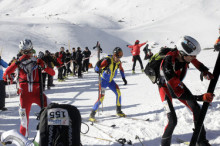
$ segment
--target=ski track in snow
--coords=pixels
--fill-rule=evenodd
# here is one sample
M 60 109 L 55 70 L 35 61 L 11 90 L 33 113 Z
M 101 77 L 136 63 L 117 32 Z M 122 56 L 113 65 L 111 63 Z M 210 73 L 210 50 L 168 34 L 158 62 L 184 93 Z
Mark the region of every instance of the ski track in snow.
M 98 85 L 97 74 L 93 72 L 93 69 L 90 69 L 88 74 L 84 74 L 83 80 L 76 77 L 70 77 L 64 82 L 57 82 L 56 77 L 54 82 L 56 86 L 50 90 L 46 90 L 45 93 L 51 101 L 55 102 L 75 105 L 80 111 L 83 119 L 82 121 L 89 125 L 89 132 L 85 135 L 88 135 L 111 140 L 122 138 L 132 141 L 134 145 L 140 145 L 140 142 L 134 137 L 139 136 L 141 141 L 147 146 L 160 145 L 160 141 L 163 130 L 167 122 L 166 115 L 163 108 L 156 85 L 152 84 L 145 74 L 141 73 L 139 64 L 137 62 L 136 70 L 136 74 L 132 75 L 130 67 L 132 66 L 131 57 L 126 57 L 121 59 L 127 61 L 123 65 L 128 83 L 128 85 L 124 86 L 119 73 L 117 78 L 115 79 L 121 90 L 122 96 L 122 110 L 131 118 L 143 119 L 143 120 L 135 120 L 127 118 L 120 118 L 111 115 L 115 115 L 115 95 L 108 89 L 106 90 L 106 94 L 103 105 L 103 113 L 100 105 L 100 112 L 95 115 L 101 125 L 97 124 L 96 126 L 106 132 L 105 133 L 90 125 L 88 118 L 93 105 L 97 99 Z M 172 145 L 177 146 L 181 145 L 174 140 L 177 138 L 181 138 L 186 140 L 190 140 L 192 133 L 193 123 L 191 111 L 190 111 L 181 103 L 177 100 L 173 99 L 173 103 L 175 107 L 178 119 L 178 123 L 174 132 L 172 141 Z M 219 100 L 219 91 L 215 92 L 217 101 L 213 102 L 211 107 L 210 107 L 205 120 L 205 124 L 207 132 L 207 138 L 210 139 L 210 143 L 217 146 L 219 143 L 219 134 L 220 124 L 218 116 L 220 107 Z M 18 97 L 6 98 L 6 106 L 10 110 L 1 113 L 0 132 L 12 129 L 19 129 L 18 102 Z M 188 72 L 189 77 L 184 80 L 185 84 L 191 89 L 193 93 L 202 94 L 207 88 L 208 81 L 200 82 L 199 77 L 199 72 L 192 67 Z M 40 108 L 33 104 L 30 115 L 30 126 L 29 124 L 30 139 L 33 138 L 36 132 L 36 126 L 38 122 L 35 115 L 40 109 Z M 83 145 L 121 145 L 116 142 L 109 142 L 88 137 L 81 135 Z M 190 78 L 194 77 L 195 75 L 198 79 L 192 82 Z M 86 131 L 86 126 L 82 124 L 82 131 Z M 115 128 L 109 127 L 115 123 Z M 143 61 L 145 66 L 148 61 Z M 216 88 L 219 89 L 219 83 Z M 205 52 L 200 55 L 204 56 Z M 148 119 L 150 121 L 142 121 Z M 212 66 L 211 63 L 207 66 Z M 200 85 L 201 87 L 195 86 Z M 109 135 L 113 137 L 112 139 Z

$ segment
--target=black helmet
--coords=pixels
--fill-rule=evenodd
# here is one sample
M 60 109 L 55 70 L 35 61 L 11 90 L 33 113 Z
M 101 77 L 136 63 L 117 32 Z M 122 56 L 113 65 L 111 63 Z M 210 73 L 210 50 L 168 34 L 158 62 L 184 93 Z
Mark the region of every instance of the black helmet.
M 123 52 L 121 48 L 120 47 L 116 47 L 113 51 L 113 55 L 117 57 L 117 58 L 121 58 L 123 56 Z

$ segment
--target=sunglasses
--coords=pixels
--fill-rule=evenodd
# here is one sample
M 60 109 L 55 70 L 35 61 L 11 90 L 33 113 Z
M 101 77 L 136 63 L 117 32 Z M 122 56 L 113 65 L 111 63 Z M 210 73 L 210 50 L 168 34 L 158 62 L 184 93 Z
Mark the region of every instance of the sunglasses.
M 33 51 L 31 50 L 26 50 L 22 53 L 27 54 L 33 53 Z

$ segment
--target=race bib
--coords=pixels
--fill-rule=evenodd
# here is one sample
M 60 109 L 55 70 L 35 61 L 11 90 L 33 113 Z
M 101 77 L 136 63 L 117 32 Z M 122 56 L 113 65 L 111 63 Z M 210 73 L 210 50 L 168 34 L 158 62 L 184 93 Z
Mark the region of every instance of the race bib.
M 66 109 L 58 108 L 54 108 L 52 109 L 48 109 L 47 113 L 48 119 L 48 125 L 64 125 L 68 126 L 69 124 L 69 118 L 68 111 Z

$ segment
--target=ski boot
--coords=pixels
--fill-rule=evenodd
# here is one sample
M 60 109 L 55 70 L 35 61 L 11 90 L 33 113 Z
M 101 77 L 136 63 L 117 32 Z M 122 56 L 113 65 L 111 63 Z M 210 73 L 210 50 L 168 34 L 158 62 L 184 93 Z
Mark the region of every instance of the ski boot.
M 135 74 L 135 72 L 136 71 L 132 70 L 132 74 Z
M 121 110 L 121 106 L 117 106 L 116 112 L 117 110 L 117 116 L 122 117 L 126 117 L 126 116 Z
M 141 73 L 144 73 L 144 69 L 140 70 L 143 72 Z
M 205 140 L 198 141 L 196 144 L 196 146 L 211 146 L 208 140 L 205 139 Z
M 9 110 L 5 107 L 1 107 L 3 108 L 0 108 L 1 111 L 4 111 Z
M 170 146 L 171 144 L 171 138 L 173 137 L 170 137 L 166 138 L 162 138 L 161 142 L 161 146 Z
M 90 115 L 89 121 L 94 122 L 96 122 L 95 115 L 96 113 L 93 109 Z

